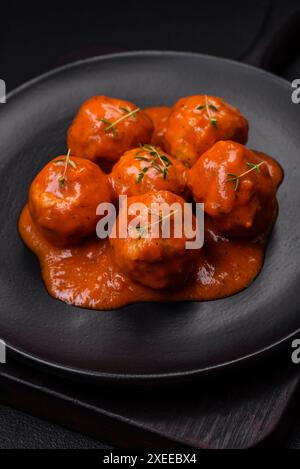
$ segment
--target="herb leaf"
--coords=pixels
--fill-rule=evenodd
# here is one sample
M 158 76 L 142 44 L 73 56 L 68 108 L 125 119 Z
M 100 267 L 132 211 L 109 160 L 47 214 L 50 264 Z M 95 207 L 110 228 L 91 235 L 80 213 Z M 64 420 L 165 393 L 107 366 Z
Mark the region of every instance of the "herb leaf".
M 247 164 L 246 162 L 247 166 L 251 168 L 259 173 L 260 173 L 260 168 L 261 164 L 256 164 L 247 162 Z
M 139 237 L 140 240 L 143 236 L 144 238 L 145 232 L 145 231 L 143 227 L 139 225 L 137 226 L 136 227 L 137 232 L 138 231 L 140 236 Z
M 146 231 L 149 232 L 149 228 L 161 223 L 165 220 L 172 217 L 173 216 L 179 211 L 177 210 L 175 210 L 163 216 L 159 216 L 159 214 L 157 214 L 158 216 L 158 220 L 155 221 L 149 225 L 142 226 L 140 225 L 136 226 L 136 229 L 139 233 L 140 234 L 139 239 L 140 239 L 145 236 Z
M 163 160 L 165 162 L 167 167 L 171 165 L 172 165 L 172 164 L 169 158 L 165 155 L 161 155 L 161 160 Z
M 152 145 L 146 144 L 141 146 L 135 156 L 135 159 L 148 162 L 149 164 L 143 171 L 147 168 L 147 170 L 152 167 L 156 169 L 160 173 L 161 173 L 164 179 L 166 180 L 169 168 L 172 164 L 171 160 L 165 155 L 160 153 L 158 149 Z M 138 176 L 137 182 L 140 183 L 143 178 L 140 173 Z M 151 158 L 146 157 L 141 155 L 143 151 L 147 153 Z
M 149 168 L 150 167 L 147 167 L 143 168 L 141 172 L 139 174 L 137 179 L 137 183 L 140 183 L 144 177 Z
M 142 156 L 135 156 L 135 158 L 136 160 L 150 162 L 151 160 L 146 157 Z
M 211 111 L 218 112 L 219 110 L 216 106 L 210 103 L 209 103 L 207 94 L 206 96 L 205 94 L 205 103 L 204 105 L 200 105 L 196 107 L 196 110 L 202 110 L 206 109 L 206 112 L 212 126 L 216 129 L 218 128 L 217 119 L 212 115 Z
M 247 171 L 239 175 L 237 175 L 233 173 L 229 173 L 227 174 L 228 178 L 227 177 L 227 182 L 234 182 L 234 188 L 235 192 L 237 192 L 239 188 L 241 178 L 247 175 L 253 171 L 257 171 L 257 173 L 260 173 L 260 168 L 265 162 L 266 161 L 262 161 L 258 164 L 250 163 L 251 162 L 246 162 L 246 164 L 250 169 Z
M 113 124 L 108 120 L 104 118 L 99 119 L 100 121 L 108 125 L 109 125 Z
M 120 106 L 120 108 L 122 111 L 126 113 L 130 113 L 132 111 L 127 105 L 126 107 Z
M 210 123 L 211 121 L 212 126 L 216 128 L 217 130 L 218 126 L 217 121 L 215 118 L 211 118 Z
M 99 120 L 107 125 L 104 129 L 105 133 L 112 133 L 115 140 L 117 139 L 118 135 L 118 131 L 117 124 L 118 124 L 124 120 L 132 116 L 136 119 L 136 114 L 142 109 L 138 108 L 132 110 L 128 107 L 120 107 L 120 109 L 126 113 L 126 114 L 114 122 L 111 122 L 104 118 L 99 119 Z
M 60 188 L 63 188 L 65 184 L 66 177 L 67 171 L 69 165 L 74 169 L 78 168 L 77 167 L 77 164 L 70 158 L 71 150 L 69 149 L 67 154 L 66 157 L 56 160 L 54 164 L 58 166 L 64 166 L 64 171 L 62 175 L 60 176 L 59 176 L 58 180 Z

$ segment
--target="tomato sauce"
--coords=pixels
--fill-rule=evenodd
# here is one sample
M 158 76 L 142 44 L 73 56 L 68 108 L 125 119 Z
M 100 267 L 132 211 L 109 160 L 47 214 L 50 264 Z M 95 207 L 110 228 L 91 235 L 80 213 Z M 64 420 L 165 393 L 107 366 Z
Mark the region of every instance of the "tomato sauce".
M 246 288 L 256 277 L 262 268 L 266 243 L 262 240 L 255 242 L 236 240 L 231 240 L 218 236 L 211 221 L 206 222 L 205 245 L 197 261 L 196 273 L 182 290 L 158 291 L 139 285 L 126 276 L 115 263 L 113 252 L 108 240 L 92 239 L 86 240 L 79 245 L 65 249 L 57 247 L 47 241 L 34 224 L 26 204 L 21 215 L 19 223 L 19 230 L 22 238 L 27 246 L 38 256 L 44 281 L 49 294 L 58 299 L 77 306 L 94 309 L 105 310 L 115 309 L 132 303 L 150 301 L 157 301 L 161 302 L 190 300 L 197 301 L 211 300 L 230 296 Z
M 149 108 L 144 112 L 130 102 L 104 97 L 94 97 L 82 105 L 68 132 L 68 156 L 56 158 L 45 167 L 34 180 L 29 191 L 29 203 L 24 207 L 19 220 L 19 232 L 26 246 L 38 256 L 45 285 L 50 295 L 59 300 L 81 307 L 100 310 L 113 310 L 132 303 L 150 301 L 208 301 L 231 296 L 250 285 L 262 269 L 268 236 L 276 220 L 278 209 L 276 192 L 283 178 L 283 172 L 279 164 L 266 155 L 246 149 L 239 143 L 246 143 L 248 134 L 248 122 L 237 110 L 219 98 L 198 95 L 180 99 L 173 108 Z M 146 263 L 139 251 L 139 259 L 132 254 L 131 264 L 136 277 L 125 274 L 112 241 L 96 238 L 96 207 L 101 202 L 116 201 L 117 195 L 142 196 L 150 191 L 167 191 L 174 198 L 176 193 L 183 201 L 190 200 L 205 204 L 205 245 L 192 256 L 193 267 L 187 281 L 183 285 L 184 263 L 180 272 L 180 288 L 150 287 L 148 282 L 143 282 L 140 275 Z M 166 257 L 161 256 L 158 261 L 162 271 L 174 268 L 170 273 L 175 275 L 179 273 L 178 263 L 170 262 L 170 244 L 165 244 Z M 147 266 L 152 267 L 155 262 L 156 239 Z M 159 145 L 170 154 L 160 154 L 160 149 L 149 148 L 148 142 Z M 104 175 L 97 165 L 107 164 L 109 176 Z M 177 260 L 180 254 L 175 243 L 171 255 Z M 136 272 L 137 260 L 142 267 Z

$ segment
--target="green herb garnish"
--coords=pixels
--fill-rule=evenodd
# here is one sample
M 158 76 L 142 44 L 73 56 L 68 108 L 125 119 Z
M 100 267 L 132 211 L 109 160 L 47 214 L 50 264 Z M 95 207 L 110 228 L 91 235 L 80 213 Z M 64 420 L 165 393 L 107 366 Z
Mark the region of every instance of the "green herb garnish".
M 144 238 L 145 233 L 144 228 L 142 226 L 138 225 L 137 227 L 136 225 L 136 230 L 137 230 L 139 234 L 139 238 L 140 240 L 143 236 Z
M 144 177 L 149 168 L 150 167 L 146 167 L 142 169 L 142 170 L 139 174 L 137 180 L 138 183 L 140 183 Z
M 132 116 L 136 118 L 136 114 L 142 109 L 139 108 L 132 110 L 128 107 L 120 107 L 120 108 L 124 113 L 125 111 L 125 115 L 120 118 L 116 121 L 114 122 L 110 122 L 109 120 L 102 118 L 104 119 L 98 119 L 105 124 L 107 125 L 104 129 L 105 133 L 109 134 L 110 133 L 114 134 L 113 135 L 114 139 L 117 139 L 118 135 L 118 130 L 117 125 L 124 120 Z
M 209 119 L 212 126 L 217 129 L 218 127 L 217 119 L 212 115 L 211 111 L 218 112 L 219 110 L 216 106 L 210 103 L 209 103 L 207 94 L 206 96 L 205 94 L 205 105 L 200 105 L 196 107 L 196 110 L 201 110 L 206 109 L 207 115 Z
M 246 164 L 250 169 L 240 175 L 237 175 L 233 173 L 228 173 L 228 177 L 227 182 L 234 182 L 234 190 L 237 192 L 239 188 L 241 178 L 247 175 L 253 171 L 255 171 L 258 173 L 260 173 L 260 167 L 266 162 L 264 161 L 263 161 L 258 164 L 256 164 L 248 162 Z
M 165 155 L 160 153 L 158 149 L 152 145 L 147 144 L 140 147 L 135 156 L 135 160 L 144 161 L 150 164 L 144 168 L 139 174 L 137 179 L 137 183 L 141 182 L 143 178 L 145 173 L 151 168 L 149 167 L 154 167 L 158 172 L 162 174 L 163 178 L 166 179 L 168 173 L 169 167 L 172 163 L 169 158 Z M 149 157 L 145 157 L 142 153 L 146 151 Z
M 164 216 L 159 216 L 158 214 L 158 220 L 150 224 L 151 225 L 141 226 L 140 224 L 136 226 L 136 230 L 138 231 L 139 235 L 139 239 L 143 238 L 146 232 L 148 232 L 148 228 L 150 228 L 156 225 L 161 223 L 165 220 L 172 217 L 174 215 L 178 212 L 178 210 L 174 210 L 174 211 Z
M 69 149 L 67 154 L 66 157 L 56 160 L 54 164 L 57 166 L 61 165 L 64 166 L 64 171 L 62 175 L 58 178 L 59 184 L 60 187 L 63 188 L 65 184 L 67 170 L 68 168 L 68 166 L 70 166 L 74 169 L 78 168 L 77 167 L 77 164 L 70 158 L 71 150 Z

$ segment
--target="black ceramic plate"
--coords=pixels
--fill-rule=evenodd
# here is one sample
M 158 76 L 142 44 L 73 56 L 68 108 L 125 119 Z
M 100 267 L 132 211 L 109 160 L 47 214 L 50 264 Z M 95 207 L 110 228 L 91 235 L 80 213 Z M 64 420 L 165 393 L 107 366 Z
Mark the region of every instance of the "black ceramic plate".
M 300 106 L 291 103 L 291 90 L 288 83 L 267 73 L 245 65 L 213 57 L 180 53 L 150 53 L 146 52 L 108 56 L 80 62 L 57 70 L 33 81 L 14 92 L 0 110 L 1 263 L 0 268 L 0 335 L 14 351 L 23 356 L 60 370 L 83 376 L 111 379 L 132 379 L 137 380 L 178 378 L 224 366 L 261 353 L 286 339 L 300 328 L 300 297 L 299 293 L 300 271 L 299 215 L 300 189 Z M 25 248 L 17 233 L 17 222 L 20 211 L 26 201 L 28 188 L 34 176 L 49 159 L 65 150 L 66 130 L 79 106 L 86 98 L 98 94 L 110 95 L 130 100 L 142 107 L 151 105 L 172 104 L 180 97 L 197 93 L 218 94 L 240 109 L 250 121 L 251 128 L 249 146 L 273 155 L 284 166 L 286 177 L 279 194 L 280 214 L 267 254 L 266 262 L 262 273 L 248 289 L 228 299 L 202 303 L 190 302 L 171 304 L 136 304 L 113 312 L 90 311 L 69 306 L 50 297 L 45 290 L 35 256 Z

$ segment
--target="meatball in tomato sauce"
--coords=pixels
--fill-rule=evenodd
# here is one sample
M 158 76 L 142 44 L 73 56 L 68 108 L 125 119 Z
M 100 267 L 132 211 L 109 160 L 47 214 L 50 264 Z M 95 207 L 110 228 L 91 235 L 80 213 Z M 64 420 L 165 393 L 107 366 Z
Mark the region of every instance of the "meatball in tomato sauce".
M 32 182 L 29 193 L 29 208 L 32 219 L 45 237 L 50 241 L 59 246 L 67 246 L 78 242 L 83 238 L 96 232 L 96 225 L 99 218 L 96 214 L 97 206 L 103 202 L 109 202 L 111 198 L 111 190 L 106 176 L 97 165 L 87 160 L 68 155 L 58 157 L 47 164 Z
M 123 237 L 110 237 L 110 242 L 113 248 L 116 262 L 125 274 L 137 282 L 154 289 L 163 289 L 183 285 L 189 276 L 193 268 L 193 259 L 195 259 L 195 250 L 186 249 L 188 239 L 182 230 L 181 235 L 176 234 L 175 224 L 179 222 L 183 224 L 184 200 L 180 197 L 167 191 L 158 192 L 152 192 L 139 196 L 128 198 L 126 208 L 122 207 L 116 222 L 116 233 L 125 226 L 127 235 Z M 170 230 L 167 236 L 163 236 L 163 225 L 168 221 Z M 142 204 L 139 215 L 137 218 L 136 204 Z M 163 204 L 167 205 L 167 209 Z
M 116 197 L 123 195 L 131 196 L 143 194 L 152 191 L 167 190 L 179 195 L 184 196 L 187 192 L 187 170 L 182 163 L 164 152 L 159 148 L 152 145 L 145 145 L 138 148 L 126 152 L 114 166 L 110 176 L 110 178 L 114 191 Z
M 256 155 L 259 159 L 265 161 L 267 166 L 274 185 L 276 189 L 277 190 L 280 186 L 284 178 L 284 173 L 282 168 L 278 162 L 273 158 L 265 153 L 252 150 Z
M 153 123 L 149 116 L 132 103 L 128 101 L 102 96 L 96 96 L 84 102 L 75 118 L 68 131 L 67 142 L 73 153 L 81 157 L 89 159 L 95 162 L 100 160 L 117 161 L 124 152 L 141 144 L 150 142 L 153 130 Z
M 273 179 L 269 169 L 269 163 L 252 151 L 240 144 L 232 141 L 220 141 L 205 153 L 201 157 L 189 172 L 189 185 L 194 197 L 195 201 L 204 203 L 204 210 L 214 221 L 221 232 L 233 236 L 254 238 L 268 231 L 274 223 L 277 213 L 277 206 L 276 192 L 278 181 Z
M 222 98 L 204 95 L 196 95 L 180 99 L 173 108 L 168 120 L 168 124 L 164 139 L 166 151 L 190 167 L 196 162 L 201 155 L 215 144 L 218 140 L 232 140 L 244 144 L 247 142 L 248 134 L 248 122 L 237 109 L 227 103 Z
M 151 140 L 151 143 L 164 149 L 164 139 L 167 129 L 168 121 L 172 108 L 164 106 L 159 107 L 152 107 L 143 110 L 152 120 L 154 127 L 154 129 Z

